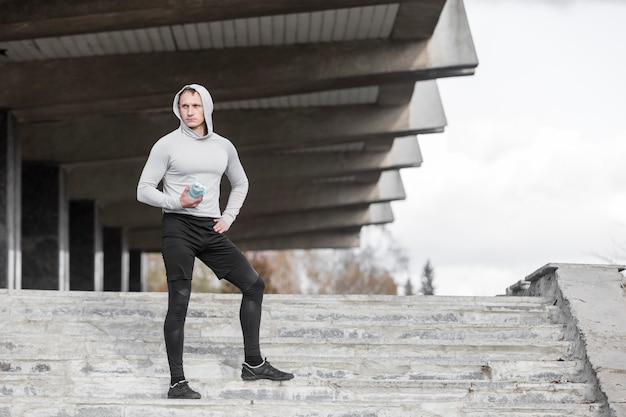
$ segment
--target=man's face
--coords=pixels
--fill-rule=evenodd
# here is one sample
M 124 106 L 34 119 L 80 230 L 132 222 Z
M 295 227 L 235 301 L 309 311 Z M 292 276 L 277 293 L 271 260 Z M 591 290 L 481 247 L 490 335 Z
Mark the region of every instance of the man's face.
M 205 120 L 202 102 L 200 94 L 196 92 L 186 91 L 180 95 L 178 105 L 180 114 L 185 124 L 192 129 L 203 135 L 204 133 L 204 124 Z

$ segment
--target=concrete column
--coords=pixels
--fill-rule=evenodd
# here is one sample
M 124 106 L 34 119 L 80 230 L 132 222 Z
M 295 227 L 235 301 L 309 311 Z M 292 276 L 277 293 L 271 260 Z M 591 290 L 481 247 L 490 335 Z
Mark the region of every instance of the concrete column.
M 129 250 L 129 292 L 140 292 L 144 291 L 142 284 L 143 266 L 143 252 L 139 250 Z
M 70 290 L 70 278 L 69 261 L 70 257 L 69 238 L 69 211 L 68 178 L 67 171 L 61 167 L 59 174 L 59 200 L 58 204 L 59 208 L 59 279 L 59 291 L 66 291 Z
M 100 212 L 95 201 L 87 200 L 78 200 L 69 202 L 69 237 L 70 259 L 69 263 L 70 277 L 70 290 L 102 291 L 103 285 L 102 240 L 102 235 L 100 219 Z
M 128 291 L 128 284 L 127 273 L 128 269 L 125 264 L 129 257 L 124 254 L 126 251 L 124 240 L 124 234 L 121 228 L 104 227 L 102 231 L 103 243 L 104 287 L 104 291 Z
M 17 124 L 14 118 L 8 110 L 0 109 L 0 288 L 6 288 L 10 289 L 21 288 L 21 231 L 19 226 L 21 219 L 20 201 L 21 187 L 21 157 L 20 144 L 16 130 Z
M 54 164 L 35 162 L 23 162 L 22 170 L 22 289 L 43 289 L 52 290 L 59 289 L 60 253 L 60 177 L 60 168 Z

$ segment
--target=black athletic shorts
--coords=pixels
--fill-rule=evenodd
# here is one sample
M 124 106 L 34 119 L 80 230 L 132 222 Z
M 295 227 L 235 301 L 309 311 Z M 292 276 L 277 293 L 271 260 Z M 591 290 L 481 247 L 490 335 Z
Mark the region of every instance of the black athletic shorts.
M 242 266 L 248 262 L 243 254 L 225 235 L 214 231 L 213 227 L 215 222 L 214 218 L 205 218 L 182 214 L 164 213 L 162 223 L 162 238 L 161 249 L 165 265 L 168 282 L 183 279 L 192 279 L 192 275 L 195 257 L 199 259 L 209 267 L 218 278 L 222 279 L 230 272 Z

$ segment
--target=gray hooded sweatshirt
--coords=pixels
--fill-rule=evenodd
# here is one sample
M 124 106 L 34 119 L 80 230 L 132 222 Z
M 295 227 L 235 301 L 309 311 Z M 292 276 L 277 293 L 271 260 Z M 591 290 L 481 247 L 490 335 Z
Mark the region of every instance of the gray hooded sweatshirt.
M 182 88 L 174 98 L 173 111 L 180 121 L 180 127 L 161 138 L 153 145 L 139 180 L 137 188 L 137 198 L 140 202 L 157 207 L 168 213 L 178 213 L 201 217 L 221 218 L 231 225 L 240 211 L 248 191 L 248 180 L 233 144 L 227 139 L 213 132 L 212 114 L 213 110 L 213 100 L 207 89 L 199 84 L 191 84 Z M 179 96 L 185 88 L 192 88 L 200 94 L 202 100 L 207 132 L 206 136 L 199 136 L 184 123 L 178 108 Z M 206 190 L 202 201 L 196 208 L 182 208 L 179 199 L 186 186 L 190 186 L 196 181 L 204 186 Z M 225 210 L 221 214 L 219 204 L 221 178 L 225 173 L 231 184 L 231 190 Z M 163 185 L 161 191 L 157 187 L 161 180 Z

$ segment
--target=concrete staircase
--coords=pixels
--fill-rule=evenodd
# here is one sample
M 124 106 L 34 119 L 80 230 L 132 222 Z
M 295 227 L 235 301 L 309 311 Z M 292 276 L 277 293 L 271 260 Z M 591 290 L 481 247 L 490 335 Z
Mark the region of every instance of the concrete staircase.
M 412 416 L 515 417 L 608 416 L 606 406 L 596 399 L 597 382 L 585 380 L 584 359 L 576 358 L 573 341 L 567 340 L 562 312 L 543 297 L 437 297 L 265 295 L 262 325 L 262 352 L 276 367 L 294 372 L 295 380 L 281 383 L 267 381 L 245 382 L 241 380 L 242 340 L 238 319 L 239 295 L 193 293 L 186 328 L 185 372 L 193 387 L 201 392 L 202 400 L 169 400 L 165 398 L 169 378 L 162 334 L 167 295 L 163 293 L 109 293 L 0 290 L 0 417 L 233 417 L 256 416 L 317 417 L 389 417 Z

